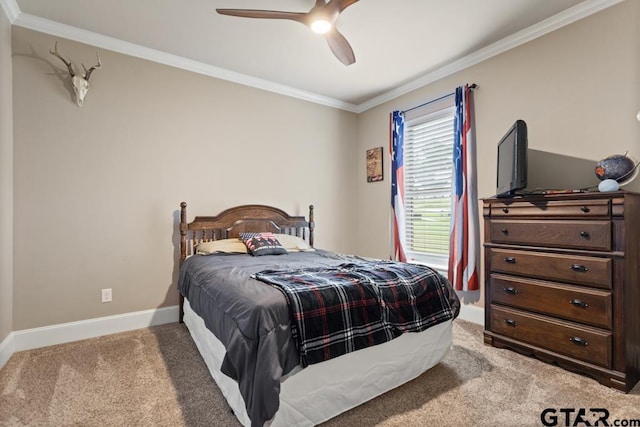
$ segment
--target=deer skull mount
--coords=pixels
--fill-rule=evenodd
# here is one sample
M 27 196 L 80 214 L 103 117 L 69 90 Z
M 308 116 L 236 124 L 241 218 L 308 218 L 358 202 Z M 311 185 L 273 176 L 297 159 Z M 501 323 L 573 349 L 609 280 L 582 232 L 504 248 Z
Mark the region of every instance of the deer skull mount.
M 94 70 L 102 67 L 99 55 L 96 51 L 98 63 L 88 69 L 82 64 L 84 71 L 84 75 L 81 76 L 76 74 L 70 61 L 66 60 L 58 51 L 56 42 L 54 51 L 50 50 L 49 52 L 60 59 L 66 66 L 70 75 L 77 106 L 82 107 L 84 98 L 89 88 L 89 80 L 91 75 Z

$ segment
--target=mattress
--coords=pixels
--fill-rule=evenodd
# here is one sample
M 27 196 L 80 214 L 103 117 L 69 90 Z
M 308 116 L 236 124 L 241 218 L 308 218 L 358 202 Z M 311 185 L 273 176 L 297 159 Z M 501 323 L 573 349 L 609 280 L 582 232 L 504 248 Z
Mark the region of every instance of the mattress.
M 285 426 L 311 426 L 319 424 L 415 378 L 440 362 L 446 355 L 452 344 L 452 319 L 418 333 L 406 333 L 389 342 L 354 352 L 320 363 L 311 365 L 304 369 L 296 368 L 281 380 L 279 409 L 272 421 L 264 424 L 272 427 Z M 245 426 L 251 425 L 237 382 L 220 371 L 226 352 L 225 347 L 205 325 L 205 321 L 192 310 L 189 301 L 185 297 L 184 308 L 184 321 L 213 378 L 240 422 Z

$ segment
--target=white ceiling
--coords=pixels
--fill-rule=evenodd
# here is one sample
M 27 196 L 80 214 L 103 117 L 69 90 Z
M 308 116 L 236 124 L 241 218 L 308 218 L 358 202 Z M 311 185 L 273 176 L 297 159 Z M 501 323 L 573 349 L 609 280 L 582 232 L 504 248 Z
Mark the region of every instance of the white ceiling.
M 346 67 L 334 57 L 322 36 L 294 21 L 239 18 L 219 15 L 215 8 L 244 8 L 306 12 L 315 4 L 314 0 L 1 0 L 3 7 L 14 24 L 55 35 L 269 90 L 356 112 L 361 111 L 435 80 L 617 3 L 621 0 L 361 0 L 345 10 L 337 21 L 337 28 L 349 41 L 356 55 L 356 64 Z

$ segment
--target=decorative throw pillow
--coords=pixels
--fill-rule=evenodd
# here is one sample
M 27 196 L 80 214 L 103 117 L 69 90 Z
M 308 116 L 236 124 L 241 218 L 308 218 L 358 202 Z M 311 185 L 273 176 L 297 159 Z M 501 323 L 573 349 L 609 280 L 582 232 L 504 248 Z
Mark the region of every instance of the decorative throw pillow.
M 271 255 L 277 255 L 286 254 L 287 251 L 274 236 L 271 232 L 262 232 L 260 233 L 241 233 L 240 236 L 247 248 L 249 253 L 254 256 Z

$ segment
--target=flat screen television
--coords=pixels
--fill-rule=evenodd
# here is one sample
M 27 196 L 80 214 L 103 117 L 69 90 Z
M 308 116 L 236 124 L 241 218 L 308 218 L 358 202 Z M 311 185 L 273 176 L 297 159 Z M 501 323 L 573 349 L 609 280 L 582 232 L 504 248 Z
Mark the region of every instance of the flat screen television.
M 527 187 L 527 152 L 528 148 L 527 133 L 527 124 L 522 120 L 517 120 L 499 142 L 497 150 L 497 184 L 496 197 L 512 197 L 516 195 L 518 190 L 521 190 Z

